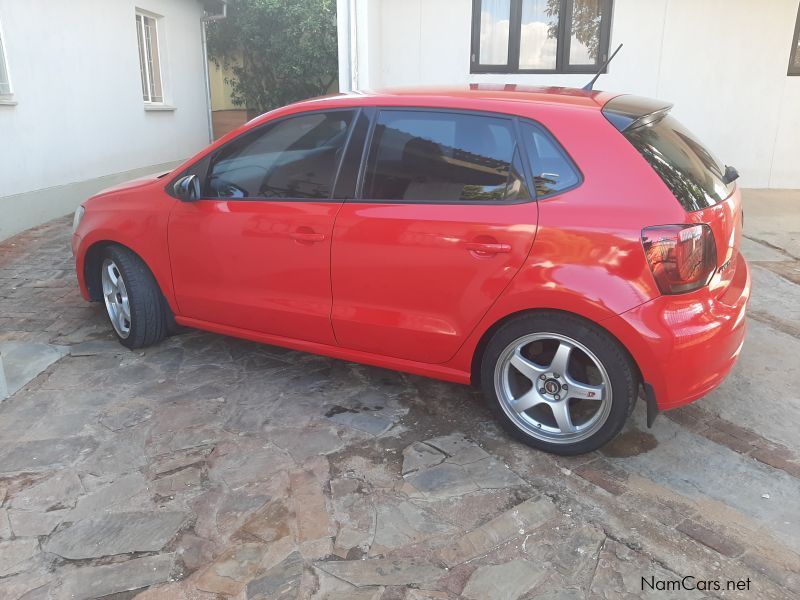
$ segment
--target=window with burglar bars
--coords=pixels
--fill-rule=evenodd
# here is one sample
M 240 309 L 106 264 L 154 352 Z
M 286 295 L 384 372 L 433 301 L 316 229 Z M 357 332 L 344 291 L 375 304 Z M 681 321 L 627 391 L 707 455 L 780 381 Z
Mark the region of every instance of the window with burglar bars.
M 611 24 L 612 0 L 473 0 L 471 73 L 594 73 L 607 58 Z
M 163 98 L 157 27 L 157 18 L 137 12 L 136 19 L 143 99 L 147 103 L 163 103 Z
M 11 94 L 11 87 L 4 47 L 4 44 L 2 36 L 2 32 L 0 29 L 0 95 L 5 94 Z

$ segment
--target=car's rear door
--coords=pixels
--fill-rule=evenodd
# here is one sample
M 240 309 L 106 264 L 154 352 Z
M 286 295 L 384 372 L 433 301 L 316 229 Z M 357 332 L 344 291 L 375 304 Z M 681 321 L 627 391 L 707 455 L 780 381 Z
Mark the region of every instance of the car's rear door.
M 211 155 L 201 169 L 202 188 L 200 200 L 176 203 L 169 220 L 169 243 L 176 300 L 182 316 L 232 327 L 327 344 L 335 344 L 331 323 L 330 252 L 334 220 L 342 202 L 334 198 L 333 185 L 356 114 L 356 110 L 331 110 L 302 113 L 273 121 L 239 136 Z
M 388 108 L 377 111 L 356 200 L 344 202 L 337 218 L 332 249 L 333 325 L 338 344 L 349 348 L 428 363 L 443 363 L 452 357 L 474 327 L 518 271 L 528 254 L 536 232 L 537 207 L 526 184 L 523 150 L 517 144 L 517 125 L 514 118 L 481 113 L 426 109 Z

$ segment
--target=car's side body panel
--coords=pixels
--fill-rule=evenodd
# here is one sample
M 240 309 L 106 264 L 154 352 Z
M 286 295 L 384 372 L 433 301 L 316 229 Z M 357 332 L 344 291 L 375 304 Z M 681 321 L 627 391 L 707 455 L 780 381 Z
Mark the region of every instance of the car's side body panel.
M 420 362 L 393 357 L 336 346 L 264 333 L 183 317 L 178 315 L 175 320 L 182 325 L 259 342 L 330 357 L 429 377 L 462 384 L 469 384 L 471 380 L 469 371 L 458 370 L 447 366 Z
M 384 204 L 370 203 L 345 203 L 337 219 L 333 248 L 332 271 L 334 305 L 332 320 L 338 342 L 344 347 L 430 363 L 444 363 L 454 355 L 481 318 L 509 283 L 527 258 L 536 230 L 537 206 L 535 202 L 505 205 Z M 484 255 L 470 249 L 470 243 L 501 244 L 508 247 L 508 252 Z
M 166 180 L 153 177 L 140 179 L 131 187 L 121 186 L 105 190 L 84 203 L 86 210 L 85 215 L 72 241 L 72 246 L 81 293 L 88 301 L 90 297 L 85 270 L 85 263 L 89 249 L 98 244 L 109 242 L 120 244 L 132 250 L 148 265 L 173 312 L 178 310 L 174 295 L 167 237 L 167 228 L 171 209 L 177 201 L 164 192 L 163 187 Z
M 330 254 L 334 220 L 341 202 L 283 201 L 258 200 L 254 201 L 204 199 L 193 202 L 177 202 L 171 213 L 169 227 L 169 247 L 177 308 L 181 316 L 259 332 L 333 345 L 335 341 L 330 319 L 331 307 Z

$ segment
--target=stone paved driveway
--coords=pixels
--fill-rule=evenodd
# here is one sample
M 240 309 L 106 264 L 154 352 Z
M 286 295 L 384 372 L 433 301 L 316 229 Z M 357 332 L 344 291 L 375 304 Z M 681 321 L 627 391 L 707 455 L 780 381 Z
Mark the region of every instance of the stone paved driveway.
M 692 598 L 795 598 L 800 586 L 800 365 L 799 262 L 781 248 L 781 232 L 756 228 L 767 209 L 786 212 L 779 220 L 792 244 L 800 218 L 793 206 L 760 202 L 747 208 L 752 230 L 744 250 L 753 262 L 755 287 L 749 339 L 738 367 L 722 388 L 697 404 L 659 417 L 653 430 L 644 429 L 642 406 L 623 435 L 603 451 L 568 460 L 546 455 L 512 442 L 495 427 L 479 395 L 468 388 L 199 332 L 183 334 L 145 351 L 129 352 L 114 342 L 100 308 L 84 303 L 77 293 L 68 246 L 69 221 L 59 220 L 0 244 L 0 345 L 41 342 L 53 353 L 44 372 L 0 404 L 0 598 L 237 599 L 303 598 L 352 600 L 637 598 L 642 596 Z M 688 575 L 699 580 L 749 582 L 748 591 L 648 591 Z

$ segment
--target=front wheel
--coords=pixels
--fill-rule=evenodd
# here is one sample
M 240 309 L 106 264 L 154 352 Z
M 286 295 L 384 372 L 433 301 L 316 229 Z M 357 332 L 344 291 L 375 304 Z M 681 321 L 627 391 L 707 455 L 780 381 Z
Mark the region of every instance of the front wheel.
M 629 357 L 618 342 L 600 328 L 580 318 L 569 315 L 543 312 L 524 315 L 514 318 L 499 328 L 488 343 L 482 360 L 481 379 L 484 390 L 502 425 L 516 438 L 533 447 L 556 454 L 573 455 L 593 451 L 609 441 L 621 430 L 634 405 L 638 390 L 637 372 Z
M 121 344 L 131 349 L 149 346 L 158 343 L 166 336 L 168 324 L 168 315 L 162 295 L 154 277 L 143 261 L 135 254 L 129 250 L 120 246 L 108 246 L 103 251 L 100 262 L 100 279 L 107 316 Z

